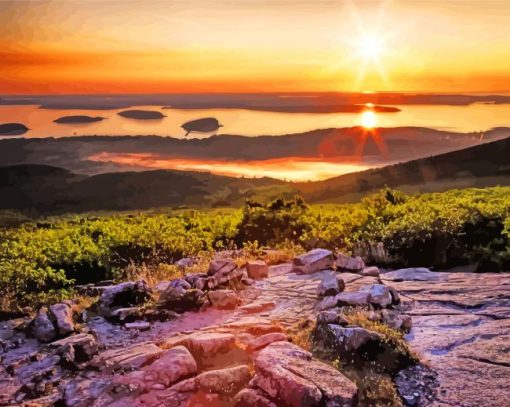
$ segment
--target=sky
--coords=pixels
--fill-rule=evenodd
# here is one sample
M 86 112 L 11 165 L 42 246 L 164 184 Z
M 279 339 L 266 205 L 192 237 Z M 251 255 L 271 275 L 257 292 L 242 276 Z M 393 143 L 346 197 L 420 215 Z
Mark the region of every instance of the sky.
M 190 92 L 410 91 L 425 92 L 500 92 L 510 91 L 510 0 L 407 1 L 237 0 L 130 1 L 74 0 L 46 1 L 0 1 L 0 94 L 163 93 Z

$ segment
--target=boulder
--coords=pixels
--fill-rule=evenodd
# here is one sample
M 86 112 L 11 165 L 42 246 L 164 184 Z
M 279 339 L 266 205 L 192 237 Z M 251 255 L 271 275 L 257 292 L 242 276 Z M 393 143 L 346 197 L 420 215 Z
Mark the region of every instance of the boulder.
M 63 395 L 63 400 L 66 407 L 90 407 L 95 405 L 96 400 L 109 389 L 112 380 L 102 379 L 98 379 L 90 380 L 81 378 L 77 378 L 66 384 Z
M 357 291 L 353 292 L 341 292 L 335 296 L 336 303 L 339 305 L 362 306 L 368 305 L 370 302 L 370 293 L 366 292 Z
M 248 261 L 246 265 L 247 273 L 249 278 L 256 280 L 258 280 L 269 277 L 268 276 L 268 266 L 265 261 L 261 260 L 256 260 L 252 261 Z
M 122 369 L 137 369 L 151 363 L 163 353 L 163 350 L 154 344 L 149 342 L 143 342 L 127 347 L 107 350 L 97 355 L 91 362 L 91 366 L 104 370 L 105 369 L 111 371 Z
M 208 271 L 207 275 L 212 276 L 218 274 L 227 274 L 236 269 L 237 266 L 234 260 L 230 258 L 226 258 L 224 259 L 220 259 L 211 261 L 209 265 Z
M 317 288 L 317 294 L 319 298 L 329 296 L 333 296 L 337 294 L 345 288 L 345 284 L 342 279 L 336 277 L 335 273 L 329 273 L 325 274 Z
M 279 332 L 275 332 L 273 333 L 269 333 L 256 338 L 251 341 L 247 344 L 247 349 L 250 351 L 254 351 L 262 348 L 274 342 L 287 341 L 288 339 L 286 334 Z
M 212 306 L 219 309 L 232 309 L 239 305 L 240 301 L 236 293 L 232 290 L 217 290 L 213 291 L 210 291 L 207 296 Z
M 123 322 L 134 321 L 139 319 L 142 318 L 142 310 L 138 307 L 128 307 L 126 308 L 120 308 L 116 309 L 111 312 L 111 318 L 114 318 L 119 321 Z
M 79 333 L 81 334 L 72 335 L 49 344 L 49 348 L 54 348 L 66 362 L 74 364 L 74 365 L 82 363 L 91 359 L 98 351 L 98 344 L 94 336 L 86 333 Z
M 204 356 L 227 351 L 235 346 L 235 338 L 233 334 L 227 333 L 195 333 L 186 338 L 184 342 L 187 347 L 194 353 L 198 355 Z
M 369 277 L 378 277 L 380 274 L 379 268 L 375 266 L 373 266 L 369 267 L 363 268 L 360 273 L 361 275 Z
M 192 288 L 190 283 L 183 279 L 178 279 L 171 281 L 166 290 L 160 294 L 158 305 L 161 308 L 171 309 L 177 312 L 185 312 L 185 311 L 198 309 L 203 303 L 202 299 L 203 295 L 203 291 Z
M 337 257 L 335 264 L 338 269 L 357 272 L 361 271 L 366 267 L 361 257 L 357 256 L 358 257 L 351 257 L 340 253 Z
M 321 270 L 329 269 L 333 264 L 333 256 L 331 251 L 323 249 L 315 249 L 294 258 L 292 264 L 293 268 L 292 269 L 293 272 L 301 274 L 309 274 L 314 273 Z
M 202 373 L 196 377 L 196 381 L 200 389 L 207 393 L 226 394 L 234 394 L 247 385 L 251 378 L 251 375 L 249 367 L 244 365 L 229 368 L 209 371 Z
M 161 353 L 155 361 L 139 370 L 133 372 L 122 376 L 116 376 L 114 380 L 116 384 L 128 385 L 129 387 L 147 391 L 154 388 L 164 389 L 179 381 L 192 376 L 197 373 L 197 365 L 195 360 L 186 347 L 182 346 L 177 346 Z
M 374 285 L 362 287 L 359 291 L 361 292 L 368 293 L 370 297 L 370 303 L 376 307 L 385 308 L 389 306 L 393 303 L 393 297 L 391 294 L 390 290 L 386 285 L 380 284 L 372 284 Z
M 29 330 L 32 335 L 37 339 L 43 342 L 49 342 L 57 337 L 57 331 L 48 316 L 48 312 L 46 307 L 42 307 L 38 312 L 36 316 L 29 325 Z
M 242 390 L 235 396 L 234 401 L 234 407 L 276 407 L 278 406 L 274 403 L 259 389 L 246 388 Z
M 350 406 L 354 403 L 357 392 L 357 386 L 334 368 L 320 361 L 313 359 L 310 353 L 289 342 L 276 342 L 269 345 L 260 351 L 254 360 L 256 373 L 252 382 L 253 386 L 261 389 L 273 399 L 281 401 L 281 404 L 289 407 L 342 406 Z
M 342 314 L 338 312 L 338 310 L 331 309 L 329 310 L 321 311 L 317 316 L 317 324 L 333 324 L 346 325 L 349 323 L 348 322 Z
M 104 290 L 99 299 L 98 304 L 98 310 L 100 315 L 107 317 L 111 317 L 114 310 L 118 308 L 122 308 L 131 307 L 145 303 L 151 296 L 152 292 L 145 281 L 141 280 L 135 282 L 131 281 L 108 287 Z
M 374 343 L 380 343 L 384 341 L 384 338 L 380 335 L 376 333 L 360 327 L 343 327 L 336 324 L 327 324 L 317 336 L 321 342 L 323 348 L 331 350 L 341 357 L 353 356 L 361 347 L 371 342 Z
M 316 309 L 319 311 L 325 310 L 336 307 L 338 302 L 335 296 L 328 296 L 323 299 L 316 305 Z

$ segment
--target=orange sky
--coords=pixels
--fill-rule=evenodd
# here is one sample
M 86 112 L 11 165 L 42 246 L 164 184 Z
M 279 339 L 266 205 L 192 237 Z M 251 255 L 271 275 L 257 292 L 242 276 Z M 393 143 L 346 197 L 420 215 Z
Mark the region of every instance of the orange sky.
M 379 90 L 445 92 L 510 91 L 510 1 L 394 1 L 372 2 L 345 1 L 255 0 L 229 1 L 220 0 L 158 1 L 0 1 L 0 94 L 73 93 L 238 92 L 287 91 L 350 91 Z M 382 46 L 376 56 L 368 57 L 359 52 L 364 38 L 376 38 Z

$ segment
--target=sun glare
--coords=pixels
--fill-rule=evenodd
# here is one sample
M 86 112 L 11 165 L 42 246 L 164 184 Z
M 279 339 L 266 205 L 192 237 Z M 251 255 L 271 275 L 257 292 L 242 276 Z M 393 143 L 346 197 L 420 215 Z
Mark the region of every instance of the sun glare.
M 359 46 L 359 52 L 364 58 L 371 59 L 376 59 L 380 56 L 383 51 L 383 44 L 381 39 L 375 36 L 369 36 L 361 39 Z
M 361 125 L 365 128 L 369 129 L 374 128 L 377 124 L 377 118 L 375 112 L 373 111 L 367 110 L 369 111 L 364 111 L 361 115 Z

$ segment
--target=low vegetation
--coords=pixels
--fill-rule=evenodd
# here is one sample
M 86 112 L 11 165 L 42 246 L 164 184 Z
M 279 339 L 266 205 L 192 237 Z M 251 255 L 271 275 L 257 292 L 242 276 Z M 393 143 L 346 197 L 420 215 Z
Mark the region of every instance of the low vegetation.
M 186 256 L 208 257 L 214 251 L 246 247 L 246 252 L 256 257 L 264 246 L 286 248 L 286 255 L 274 255 L 272 262 L 291 257 L 293 253 L 316 247 L 323 247 L 361 255 L 373 263 L 391 266 L 422 266 L 444 268 L 457 265 L 474 264 L 479 271 L 510 271 L 510 187 L 454 190 L 448 192 L 409 196 L 387 188 L 354 204 L 307 206 L 299 197 L 289 201 L 278 200 L 266 205 L 249 200 L 243 208 L 208 211 L 166 211 L 90 216 L 70 216 L 32 220 L 22 219 L 18 223 L 11 212 L 5 218 L 9 220 L 0 232 L 0 296 L 6 309 L 45 301 L 50 296 L 65 297 L 73 285 L 113 278 L 121 280 L 138 273 L 148 276 L 157 272 L 159 276 L 175 273 L 174 261 Z

